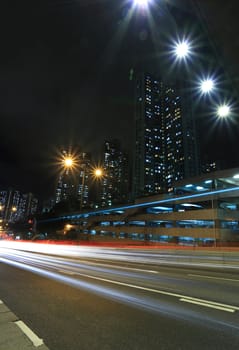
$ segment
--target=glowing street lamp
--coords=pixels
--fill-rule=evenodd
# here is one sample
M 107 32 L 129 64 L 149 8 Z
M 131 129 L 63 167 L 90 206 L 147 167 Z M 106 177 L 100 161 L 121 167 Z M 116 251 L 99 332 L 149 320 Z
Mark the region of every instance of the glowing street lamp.
M 136 6 L 143 7 L 147 7 L 147 6 L 150 2 L 152 0 L 135 0 L 133 1 Z
M 94 171 L 94 173 L 95 177 L 99 178 L 103 176 L 103 170 L 100 168 L 96 168 Z
M 218 117 L 223 118 L 225 118 L 229 116 L 231 109 L 230 111 L 230 106 L 229 106 L 225 104 L 220 106 L 219 106 L 217 110 L 217 113 Z
M 69 224 L 66 224 L 65 226 L 65 230 L 68 231 L 72 229 L 73 225 Z
M 69 172 L 74 172 L 77 168 L 78 167 L 78 163 L 75 155 L 69 154 L 65 154 L 61 159 L 61 165 L 62 171 L 66 173 L 67 174 L 71 173 Z
M 74 163 L 74 159 L 70 156 L 68 156 L 63 159 L 63 164 L 65 168 L 69 168 L 73 167 Z
M 208 78 L 209 79 L 205 79 L 201 81 L 200 86 L 201 91 L 203 94 L 207 94 L 213 91 L 215 86 L 214 81 L 212 79 Z
M 186 59 L 190 54 L 190 45 L 188 41 L 184 40 L 183 41 L 176 43 L 174 51 L 175 54 L 177 59 L 181 60 L 182 59 Z

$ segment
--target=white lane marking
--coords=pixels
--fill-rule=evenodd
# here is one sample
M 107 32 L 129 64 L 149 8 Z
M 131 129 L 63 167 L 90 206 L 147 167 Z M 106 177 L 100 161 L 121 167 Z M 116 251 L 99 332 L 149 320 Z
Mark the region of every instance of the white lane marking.
M 91 279 L 98 280 L 100 281 L 114 284 L 128 287 L 136 289 L 143 290 L 159 294 L 175 297 L 180 299 L 183 298 L 188 300 L 192 300 L 196 302 L 208 303 L 209 304 L 215 305 L 219 307 L 224 307 L 229 309 L 230 308 L 235 310 L 239 310 L 239 307 L 237 306 L 226 304 L 211 301 L 203 299 L 197 298 L 192 297 L 185 295 L 159 290 L 154 289 L 140 286 L 112 280 L 107 279 L 89 275 L 77 272 L 75 273 L 78 275 Z
M 135 271 L 144 272 L 156 274 L 158 274 L 158 271 L 152 270 L 141 269 L 135 268 L 121 267 L 117 266 L 119 267 L 115 267 L 116 269 L 131 270 Z
M 62 270 L 58 270 L 58 272 L 70 275 L 75 275 L 75 272 L 70 271 L 66 270 L 64 270 L 60 269 Z
M 239 307 L 231 305 L 223 304 L 225 303 L 220 303 L 216 302 L 203 299 L 201 299 L 193 297 L 187 297 L 185 298 L 193 301 L 197 301 L 210 304 L 217 306 L 227 307 L 235 309 L 235 310 L 239 310 Z
M 223 307 L 215 305 L 208 303 L 200 302 L 193 300 L 182 298 L 179 300 L 185 302 L 189 303 L 196 304 L 198 305 L 207 307 L 217 309 L 224 311 L 233 313 L 234 311 L 235 313 L 235 309 Z
M 156 271 L 150 270 L 146 270 L 134 268 L 130 268 L 118 267 L 114 267 L 112 268 L 116 269 L 133 270 L 143 272 L 147 272 L 157 274 L 159 273 Z M 61 269 L 58 269 L 58 272 L 70 275 L 74 275 L 79 273 L 78 272 L 74 272 Z M 111 267 L 110 265 L 102 264 L 103 265 L 108 267 L 109 269 L 109 265 Z
M 211 279 L 215 279 L 219 280 L 228 281 L 239 282 L 239 279 L 232 279 L 228 278 L 216 277 L 204 275 L 192 274 L 188 274 L 188 276 L 197 277 Z
M 15 322 L 17 325 L 27 337 L 28 337 L 35 347 L 38 347 L 42 345 L 43 344 L 43 340 L 38 337 L 23 321 L 20 320 Z
M 3 301 L 0 300 L 0 304 L 3 304 Z
M 108 268 L 117 269 L 130 270 L 142 272 L 145 272 L 157 274 L 160 272 L 153 270 L 142 269 L 129 267 L 120 266 L 110 265 L 111 264 L 98 263 L 99 259 L 95 259 L 96 262 L 97 260 L 97 266 L 106 266 Z M 95 263 L 88 262 L 87 260 L 81 260 L 84 264 L 88 265 L 95 266 Z
M 107 268 L 111 267 L 109 268 L 117 269 L 130 270 L 142 272 L 146 272 L 151 273 L 158 274 L 158 271 L 152 270 L 143 269 L 135 268 L 120 266 L 116 266 L 108 264 L 98 263 L 97 261 L 97 265 L 104 266 L 108 267 Z M 84 263 L 91 265 L 95 265 L 94 263 L 86 262 L 86 260 L 83 260 L 83 264 Z M 99 261 L 101 260 L 97 259 L 95 259 Z

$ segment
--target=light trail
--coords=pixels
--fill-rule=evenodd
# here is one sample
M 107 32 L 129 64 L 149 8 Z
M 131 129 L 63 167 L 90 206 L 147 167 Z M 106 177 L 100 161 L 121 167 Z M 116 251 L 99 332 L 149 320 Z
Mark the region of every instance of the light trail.
M 14 250 L 9 249 L 5 249 L 5 251 L 2 251 L 2 255 L 9 259 L 13 259 L 18 262 L 46 269 L 53 269 L 57 271 L 60 270 L 70 273 L 79 273 L 79 271 L 85 272 L 86 271 L 92 273 L 98 274 L 98 273 L 110 275 L 115 276 L 119 275 L 120 276 L 132 278 L 137 278 L 140 276 L 136 273 L 153 274 L 157 274 L 157 271 L 142 269 L 132 268 L 115 265 L 106 264 L 102 264 L 97 262 L 91 262 L 87 260 L 75 260 L 58 257 L 43 255 L 40 254 L 22 251 L 19 252 Z M 0 261 L 4 259 L 0 258 Z
M 125 253 L 125 258 L 123 262 L 137 263 L 140 253 L 134 253 L 133 257 L 129 257 L 131 252 L 117 251 L 110 249 L 97 248 L 87 247 L 73 247 L 53 246 L 42 244 L 23 244 L 9 242 L 5 245 L 0 244 L 0 262 L 16 267 L 41 276 L 97 295 L 101 297 L 109 299 L 135 307 L 152 312 L 162 313 L 174 318 L 184 319 L 193 322 L 205 324 L 205 318 L 211 326 L 216 327 L 215 324 L 221 323 L 221 317 L 217 318 L 204 312 L 205 306 L 212 308 L 217 312 L 226 312 L 231 315 L 239 313 L 239 306 L 230 303 L 210 300 L 206 298 L 191 296 L 176 290 L 182 288 L 182 280 L 177 277 L 164 276 L 157 271 L 150 269 L 143 269 L 120 266 L 116 265 L 116 260 L 122 262 L 122 258 Z M 149 262 L 156 261 L 159 254 L 142 252 L 143 258 Z M 223 327 L 237 327 L 234 319 L 230 319 L 223 323 Z M 191 310 L 189 306 L 185 307 L 183 301 L 189 305 L 194 304 L 197 309 Z M 101 256 L 104 261 L 104 263 L 98 261 Z M 54 255 L 48 255 L 50 251 L 54 251 Z M 197 288 L 195 288 L 193 293 L 197 293 Z M 33 249 L 40 252 L 32 252 Z M 95 262 L 95 254 L 98 258 Z M 184 284 L 187 281 L 184 276 Z M 109 264 L 105 263 L 109 259 Z M 89 261 L 92 257 L 93 261 Z
M 213 252 L 199 253 L 199 255 L 194 251 L 190 252 L 186 251 L 175 252 L 173 253 L 156 250 L 141 250 L 127 248 L 123 249 L 113 248 L 67 245 L 24 242 L 4 241 L 0 241 L 0 249 L 12 249 L 20 251 L 31 252 L 62 257 L 82 259 L 93 259 L 95 263 L 97 260 L 101 261 L 108 261 L 123 262 L 128 264 L 154 265 L 158 266 L 162 265 L 191 267 L 195 266 L 215 268 L 219 268 L 239 270 L 239 258 L 238 254 L 230 257 L 222 253 L 218 255 Z
M 183 314 L 187 315 L 184 309 L 170 306 L 170 304 L 162 301 L 160 303 L 150 298 L 144 296 L 140 297 L 114 289 L 110 288 L 109 286 L 105 287 L 95 283 L 86 282 L 81 279 L 80 280 L 72 276 L 66 276 L 61 274 L 60 270 L 54 272 L 32 266 L 6 258 L 1 258 L 2 262 L 3 262 L 11 266 L 19 268 L 30 272 L 56 281 L 62 283 L 66 284 L 75 288 L 82 289 L 98 295 L 104 297 L 132 306 L 141 308 L 147 310 L 163 313 L 176 317 L 181 318 Z M 69 271 L 66 272 L 69 274 Z M 196 321 L 196 315 L 195 318 Z

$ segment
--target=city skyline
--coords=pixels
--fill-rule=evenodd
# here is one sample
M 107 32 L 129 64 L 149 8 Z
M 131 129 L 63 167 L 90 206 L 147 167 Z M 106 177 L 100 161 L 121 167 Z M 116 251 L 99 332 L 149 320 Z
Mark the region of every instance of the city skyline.
M 131 79 L 131 73 L 148 66 L 150 59 L 154 54 L 154 48 L 148 21 L 145 15 L 139 20 L 140 13 L 135 13 L 124 33 L 125 18 L 130 5 L 128 1 L 123 1 L 116 5 L 106 3 L 84 2 L 80 4 L 55 1 L 49 4 L 42 2 L 37 8 L 28 1 L 23 1 L 14 11 L 6 4 L 5 19 L 2 23 L 9 29 L 3 43 L 3 54 L 1 58 L 1 88 L 2 92 L 1 114 L 3 135 L 0 143 L 1 157 L 0 161 L 2 172 L 0 180 L 1 187 L 12 186 L 35 192 L 42 187 L 47 188 L 53 179 L 55 157 L 60 145 L 80 144 L 84 152 L 96 152 L 106 139 L 113 138 L 123 139 L 126 147 L 130 147 L 131 130 L 133 126 L 133 83 Z M 211 138 L 215 138 L 216 144 L 222 143 L 220 150 L 228 145 L 228 150 L 232 153 L 238 131 L 234 124 L 225 128 L 225 138 L 221 139 L 221 132 L 204 134 L 206 144 L 212 144 Z M 230 51 L 231 45 L 223 39 L 225 34 L 221 37 L 219 28 L 213 32 L 217 41 L 225 43 L 224 52 Z M 231 72 L 235 67 L 236 59 L 232 60 L 229 54 L 226 62 Z M 209 0 L 210 10 L 215 9 L 215 16 L 221 15 L 223 11 L 217 8 Z M 227 21 L 232 27 L 231 13 L 227 6 Z M 88 20 L 97 12 L 98 16 L 94 16 L 94 26 Z M 211 11 L 205 14 L 211 19 Z M 226 151 L 221 157 L 227 157 Z M 229 135 L 234 127 L 234 134 Z M 214 153 L 218 156 L 216 148 Z

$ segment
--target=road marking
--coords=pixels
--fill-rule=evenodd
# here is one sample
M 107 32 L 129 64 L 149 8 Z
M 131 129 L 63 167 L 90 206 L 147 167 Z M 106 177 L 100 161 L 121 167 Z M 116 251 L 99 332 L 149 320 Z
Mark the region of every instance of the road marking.
M 108 279 L 98 277 L 85 274 L 77 272 L 76 274 L 91 279 L 98 280 L 100 281 L 114 284 L 128 287 L 136 289 L 143 290 L 154 293 L 170 296 L 175 297 L 179 299 L 184 299 L 194 301 L 194 303 L 198 302 L 199 303 L 208 304 L 212 305 L 217 306 L 218 309 L 221 308 L 236 310 L 239 310 L 239 306 L 235 306 L 233 305 L 220 303 L 207 300 L 198 298 L 196 298 L 185 295 L 169 292 L 164 291 L 145 287 L 140 286 L 126 283 Z
M 135 271 L 144 272 L 156 274 L 158 274 L 158 271 L 152 270 L 141 269 L 135 268 L 123 267 L 117 266 L 119 267 L 115 267 L 116 269 L 131 270 Z
M 223 304 L 225 303 L 220 303 L 216 302 L 203 299 L 201 299 L 193 297 L 188 297 L 188 296 L 185 298 L 193 301 L 197 301 L 205 303 L 210 304 L 217 306 L 227 307 L 237 310 L 239 310 L 239 307 L 231 305 Z
M 43 340 L 38 337 L 23 321 L 20 320 L 15 322 L 17 326 L 21 329 L 24 334 L 28 337 L 35 347 L 38 347 L 42 345 L 43 344 Z
M 64 270 L 60 269 L 62 270 L 58 270 L 58 272 L 70 275 L 75 275 L 75 272 Z
M 229 308 L 224 307 L 215 305 L 211 303 L 207 303 L 201 302 L 194 300 L 183 298 L 182 298 L 179 300 L 185 302 L 199 305 L 220 310 L 233 313 L 233 312 L 237 311 L 235 309 Z
M 189 274 L 188 275 L 188 276 L 197 277 L 211 279 L 216 279 L 220 280 L 229 281 L 239 282 L 239 280 L 237 279 L 224 278 L 218 277 L 214 277 L 205 275 Z
M 97 261 L 97 265 L 102 266 L 106 266 L 107 268 L 111 267 L 109 268 L 117 269 L 130 270 L 142 272 L 146 272 L 156 274 L 157 274 L 160 272 L 153 270 L 142 269 L 129 267 L 120 266 L 110 265 L 111 264 L 98 263 L 99 259 L 94 259 Z M 82 260 L 84 264 L 85 263 L 87 265 L 95 266 L 95 263 L 88 262 L 87 260 Z
M 0 300 L 0 304 L 3 304 L 3 301 Z

